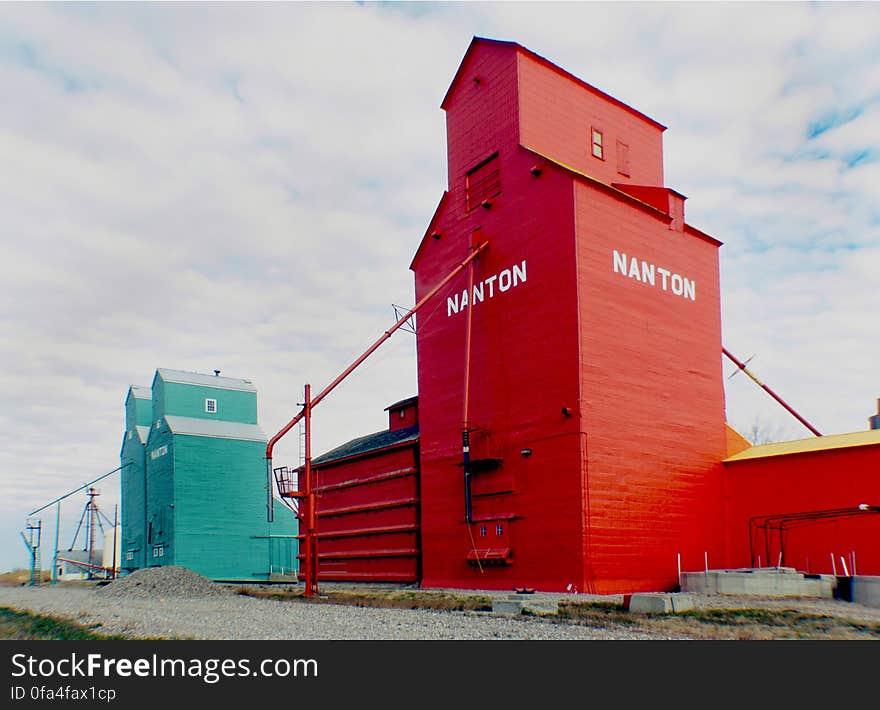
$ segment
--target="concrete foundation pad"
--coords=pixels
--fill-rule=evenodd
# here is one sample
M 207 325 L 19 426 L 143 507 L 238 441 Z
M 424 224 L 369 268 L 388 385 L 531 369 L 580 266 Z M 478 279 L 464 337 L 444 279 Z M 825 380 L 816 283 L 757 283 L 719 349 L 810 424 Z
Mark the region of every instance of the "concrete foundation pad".
M 706 572 L 687 572 L 682 575 L 682 591 L 702 594 L 737 595 L 775 597 L 797 597 L 832 598 L 836 580 L 832 575 L 804 575 L 791 568 L 766 568 L 719 570 L 710 570 Z
M 852 580 L 852 601 L 866 606 L 880 608 L 880 576 L 855 576 Z

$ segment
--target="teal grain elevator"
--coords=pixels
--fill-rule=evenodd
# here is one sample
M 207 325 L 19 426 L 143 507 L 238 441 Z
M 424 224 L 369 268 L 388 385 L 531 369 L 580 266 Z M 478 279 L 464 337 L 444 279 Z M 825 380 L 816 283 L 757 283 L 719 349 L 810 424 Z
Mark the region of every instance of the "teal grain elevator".
M 249 380 L 166 369 L 156 370 L 151 389 L 131 386 L 126 399 L 126 427 L 122 449 L 122 566 L 125 571 L 167 565 L 180 565 L 215 580 L 256 581 L 296 572 L 297 526 L 293 513 L 280 503 L 276 504 L 273 524 L 266 521 L 265 471 L 266 436 L 257 423 L 257 391 Z

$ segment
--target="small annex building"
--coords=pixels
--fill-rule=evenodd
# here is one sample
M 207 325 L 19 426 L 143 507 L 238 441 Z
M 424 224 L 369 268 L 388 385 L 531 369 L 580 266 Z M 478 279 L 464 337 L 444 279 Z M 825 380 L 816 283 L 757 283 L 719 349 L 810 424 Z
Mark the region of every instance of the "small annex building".
M 316 511 L 316 520 L 320 543 L 319 561 L 320 579 L 327 581 L 366 581 L 414 583 L 421 579 L 420 533 L 419 450 L 418 397 L 411 397 L 386 407 L 389 414 L 389 428 L 348 442 L 314 459 L 312 465 L 316 492 L 321 499 Z
M 214 580 L 252 581 L 296 573 L 296 518 L 282 505 L 275 505 L 274 522 L 267 523 L 264 454 L 267 437 L 257 422 L 257 390 L 249 380 L 160 368 L 156 372 L 150 389 L 131 386 L 126 399 L 126 428 L 122 449 L 122 569 L 129 572 L 144 567 L 180 565 Z

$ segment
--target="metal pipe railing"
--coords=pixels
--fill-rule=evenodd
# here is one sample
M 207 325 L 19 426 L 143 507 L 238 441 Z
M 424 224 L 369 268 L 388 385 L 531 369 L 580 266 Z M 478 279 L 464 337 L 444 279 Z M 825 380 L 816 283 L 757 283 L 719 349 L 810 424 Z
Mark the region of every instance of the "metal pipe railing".
M 318 564 L 316 538 L 314 527 L 315 499 L 311 484 L 311 430 L 310 423 L 312 410 L 333 390 L 443 288 L 490 246 L 488 241 L 483 241 L 480 245 L 472 249 L 471 253 L 424 296 L 390 328 L 350 365 L 346 368 L 313 399 L 310 395 L 310 385 L 305 385 L 305 399 L 302 410 L 269 440 L 266 450 L 267 470 L 267 521 L 272 522 L 274 518 L 274 507 L 272 483 L 273 477 L 272 456 L 275 444 L 304 418 L 305 420 L 305 445 L 303 513 L 301 519 L 306 528 L 304 536 L 305 596 L 311 596 L 317 593 L 317 570 Z

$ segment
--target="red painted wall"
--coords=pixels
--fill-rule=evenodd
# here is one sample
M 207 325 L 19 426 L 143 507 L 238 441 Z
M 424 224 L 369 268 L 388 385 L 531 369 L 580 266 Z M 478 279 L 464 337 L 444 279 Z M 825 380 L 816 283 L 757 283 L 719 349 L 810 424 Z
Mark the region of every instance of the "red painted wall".
M 418 328 L 423 554 L 424 585 L 502 589 L 526 584 L 548 589 L 582 588 L 580 443 L 576 418 L 562 417 L 562 406 L 577 407 L 577 348 L 572 193 L 570 179 L 558 173 L 535 178 L 529 171 L 535 158 L 519 148 L 515 48 L 490 43 L 472 46 L 446 100 L 450 197 L 442 203 L 431 229 L 441 232 L 440 240 L 426 238 L 413 263 L 417 300 L 467 256 L 470 242 L 488 239 L 492 245 L 473 268 L 476 284 L 526 262 L 526 280 L 502 293 L 494 280 L 494 294 L 472 308 L 470 418 L 472 458 L 502 458 L 501 468 L 473 476 L 473 526 L 465 524 L 461 442 L 467 309 L 451 314 L 447 301 L 467 288 L 468 274 L 463 274 L 420 313 Z M 465 195 L 468 169 L 495 152 L 502 186 L 491 208 L 468 210 Z M 511 548 L 510 565 L 492 566 L 468 564 L 469 553 Z M 529 447 L 531 457 L 520 454 Z
M 405 404 L 388 408 L 389 416 L 389 430 L 394 431 L 414 426 L 418 424 L 418 409 L 417 400 L 413 400 Z
M 456 210 L 465 207 L 465 174 L 497 151 L 509 152 L 517 145 L 518 127 L 516 72 L 516 53 L 505 46 L 484 44 L 467 54 L 458 73 L 455 89 L 448 95 L 444 106 L 446 110 L 448 183 L 451 200 Z
M 314 468 L 317 498 L 316 517 L 319 563 L 317 579 L 327 581 L 365 581 L 416 582 L 419 578 L 419 518 L 418 447 L 413 443 L 398 448 L 342 459 Z
M 662 126 L 587 88 L 574 78 L 559 70 L 555 71 L 530 54 L 519 51 L 517 65 L 519 81 L 520 139 L 523 145 L 557 161 L 608 183 L 616 182 L 663 186 Z M 603 131 L 604 161 L 592 156 L 590 131 L 593 126 Z M 628 146 L 630 175 L 623 175 L 618 170 L 618 141 Z
M 569 584 L 582 590 L 580 442 L 576 417 L 565 418 L 561 407 L 577 408 L 577 345 L 572 188 L 567 175 L 546 173 L 537 179 L 528 172 L 534 158 L 520 149 L 500 152 L 504 186 L 492 209 L 465 212 L 462 200 L 449 200 L 450 208 L 438 217 L 441 240 L 427 239 L 414 266 L 418 300 L 468 254 L 468 242 L 475 230 L 492 244 L 473 269 L 477 283 L 526 262 L 526 280 L 502 293 L 498 287 L 472 310 L 470 414 L 472 458 L 501 458 L 500 469 L 474 475 L 473 508 L 476 524 L 469 529 L 465 523 L 461 441 L 467 311 L 450 312 L 447 299 L 468 287 L 467 271 L 425 307 L 418 324 L 423 555 L 424 585 L 500 588 L 529 585 L 547 589 L 564 589 Z M 467 562 L 470 551 L 508 545 L 514 552 L 510 565 L 478 567 Z M 527 458 L 520 453 L 526 447 L 533 451 Z
M 720 303 L 717 244 L 676 230 L 668 220 L 636 208 L 586 183 L 575 187 L 580 317 L 582 412 L 587 454 L 587 508 L 586 557 L 598 592 L 668 589 L 677 584 L 677 554 L 681 553 L 685 570 L 702 563 L 705 550 L 714 566 L 723 566 L 720 461 L 727 453 L 721 361 Z M 695 299 L 674 294 L 669 275 L 665 291 L 660 267 L 695 281 Z M 625 256 L 628 267 L 636 258 L 638 278 L 614 270 L 614 250 Z M 643 263 L 654 266 L 655 286 L 649 285 Z
M 474 44 L 446 100 L 450 189 L 429 229 L 441 238 L 425 237 L 413 264 L 418 300 L 468 254 L 470 240 L 491 242 L 474 269 L 477 283 L 525 261 L 526 281 L 473 306 L 470 394 L 471 457 L 502 459 L 501 468 L 474 476 L 474 526 L 465 525 L 461 454 L 467 308 L 455 313 L 448 303 L 468 287 L 466 273 L 425 307 L 418 324 L 423 554 L 424 585 L 613 592 L 671 588 L 676 582 L 676 553 L 687 563 L 705 550 L 722 562 L 721 460 L 726 450 L 721 373 L 717 243 L 684 231 L 680 198 L 672 220 L 606 186 L 592 184 L 557 166 L 547 165 L 538 177 L 529 170 L 540 159 L 518 145 L 520 139 L 547 155 L 596 175 L 588 161 L 590 115 L 603 116 L 607 136 L 614 140 L 613 124 L 632 136 L 631 178 L 636 182 L 662 181 L 661 127 L 597 95 L 510 45 Z M 613 273 L 613 248 L 690 278 L 698 290 L 694 301 Z M 467 170 L 495 152 L 502 187 L 490 208 L 466 209 Z M 510 547 L 509 564 L 480 568 L 467 562 L 469 553 Z M 615 169 L 605 179 L 621 180 Z
M 856 447 L 729 462 L 724 465 L 727 516 L 727 537 L 733 566 L 750 565 L 748 525 L 752 516 L 854 507 L 862 503 L 880 506 L 880 446 L 861 446 Z M 858 574 L 880 575 L 880 513 L 860 517 L 818 522 L 794 529 L 787 535 L 784 565 L 813 573 L 832 574 L 830 554 L 834 552 L 838 574 L 843 574 L 839 556 L 845 555 L 849 567 L 849 553 L 855 550 Z M 769 564 L 776 565 L 779 551 L 777 539 L 772 537 Z M 754 550 L 762 555 L 762 565 L 768 563 L 762 536 Z

